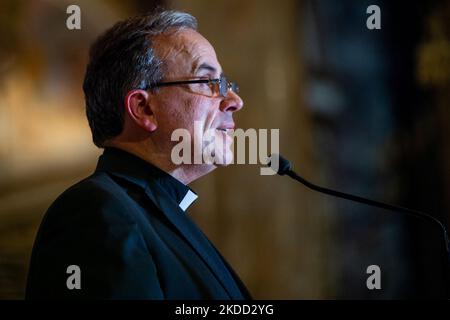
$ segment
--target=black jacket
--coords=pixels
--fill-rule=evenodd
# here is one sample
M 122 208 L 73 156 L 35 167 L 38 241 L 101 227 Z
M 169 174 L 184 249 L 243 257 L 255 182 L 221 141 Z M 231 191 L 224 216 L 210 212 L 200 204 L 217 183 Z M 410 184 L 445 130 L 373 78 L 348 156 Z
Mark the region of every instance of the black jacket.
M 47 211 L 39 229 L 33 249 L 28 277 L 26 297 L 30 299 L 61 298 L 104 299 L 249 299 L 250 295 L 238 277 L 207 238 L 179 206 L 181 200 L 190 189 L 173 177 L 135 156 L 118 149 L 107 148 L 100 157 L 95 173 L 71 187 L 59 196 Z M 66 269 L 74 264 L 80 268 L 80 289 L 69 289 L 66 283 L 72 273 Z

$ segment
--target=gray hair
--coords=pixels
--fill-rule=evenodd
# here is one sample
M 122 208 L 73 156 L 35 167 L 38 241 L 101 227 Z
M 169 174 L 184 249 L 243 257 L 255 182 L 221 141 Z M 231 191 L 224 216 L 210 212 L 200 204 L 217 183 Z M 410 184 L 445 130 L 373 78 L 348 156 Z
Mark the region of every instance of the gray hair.
M 159 11 L 149 14 L 133 17 L 117 23 L 112 27 L 104 32 L 92 45 L 90 49 L 89 58 L 83 85 L 86 107 L 86 113 L 91 130 L 94 144 L 101 148 L 105 141 L 122 133 L 124 120 L 124 98 L 131 89 L 140 88 L 147 88 L 163 79 L 162 62 L 155 54 L 152 41 L 153 37 L 165 33 L 171 29 L 175 30 L 190 29 L 197 30 L 197 19 L 188 13 L 177 11 L 169 10 L 167 11 Z

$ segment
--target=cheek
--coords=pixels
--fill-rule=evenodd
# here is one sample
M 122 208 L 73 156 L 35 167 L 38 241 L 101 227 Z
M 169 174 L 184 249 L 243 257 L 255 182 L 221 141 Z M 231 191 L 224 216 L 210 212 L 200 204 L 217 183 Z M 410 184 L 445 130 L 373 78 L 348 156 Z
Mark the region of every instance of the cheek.
M 161 95 L 161 98 L 158 104 L 158 112 L 157 116 L 158 124 L 161 129 L 164 128 L 164 131 L 171 131 L 175 129 L 182 128 L 189 128 L 188 124 L 192 121 L 192 117 L 188 110 L 190 110 L 189 103 L 186 99 L 182 94 L 177 94 L 174 89 L 170 94 L 165 95 Z
M 164 97 L 159 105 L 159 125 L 164 134 L 170 136 L 175 129 L 183 128 L 188 130 L 193 137 L 196 134 L 202 133 L 208 130 L 215 125 L 213 120 L 216 118 L 219 109 L 217 101 L 212 99 L 190 94 L 185 94 L 181 92 L 176 95 L 174 91 L 173 94 L 165 96 Z
M 212 99 L 208 98 L 199 98 L 197 102 L 194 106 L 195 114 L 195 120 L 203 123 L 205 130 L 209 129 L 213 124 L 214 121 L 217 116 L 219 109 L 216 101 Z
M 203 97 L 195 97 L 190 100 L 186 102 L 184 106 L 185 117 L 184 121 L 188 124 L 189 122 L 192 129 L 195 125 L 201 127 L 202 131 L 208 130 L 211 126 L 216 116 L 218 108 L 215 108 L 212 99 L 206 99 Z

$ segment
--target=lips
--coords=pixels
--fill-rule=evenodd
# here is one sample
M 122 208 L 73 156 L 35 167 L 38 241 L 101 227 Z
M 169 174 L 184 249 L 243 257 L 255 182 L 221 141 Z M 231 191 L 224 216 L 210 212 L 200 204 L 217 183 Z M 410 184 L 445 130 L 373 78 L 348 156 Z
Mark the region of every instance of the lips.
M 229 131 L 227 130 L 233 130 L 235 126 L 234 123 L 227 123 L 229 124 L 224 124 L 216 128 L 216 130 L 227 132 Z

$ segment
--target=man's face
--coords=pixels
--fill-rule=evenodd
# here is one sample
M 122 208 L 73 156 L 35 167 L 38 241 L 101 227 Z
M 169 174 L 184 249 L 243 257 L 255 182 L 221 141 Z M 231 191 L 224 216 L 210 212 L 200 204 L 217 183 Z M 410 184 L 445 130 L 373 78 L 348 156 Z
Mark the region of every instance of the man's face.
M 229 90 L 226 97 L 218 95 L 213 96 L 203 93 L 208 90 L 207 84 L 195 84 L 161 87 L 152 95 L 151 100 L 156 107 L 155 111 L 158 127 L 156 132 L 159 142 L 171 149 L 179 142 L 171 142 L 171 136 L 173 131 L 180 128 L 187 129 L 193 141 L 192 146 L 192 154 L 196 150 L 203 150 L 212 146 L 211 142 L 214 141 L 215 145 L 217 164 L 228 164 L 232 157 L 231 150 L 232 139 L 226 129 L 231 130 L 236 126 L 233 119 L 233 113 L 240 110 L 243 106 L 243 100 L 235 93 Z M 164 63 L 163 68 L 164 78 L 162 82 L 204 79 L 215 79 L 220 77 L 222 70 L 213 47 L 204 37 L 194 30 L 187 29 L 179 32 L 159 36 L 154 39 L 156 53 Z M 192 155 L 191 161 L 195 161 Z

